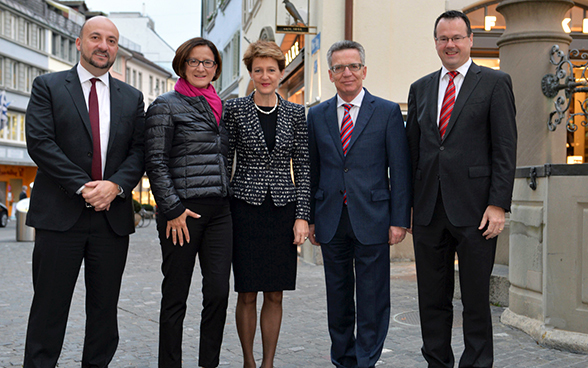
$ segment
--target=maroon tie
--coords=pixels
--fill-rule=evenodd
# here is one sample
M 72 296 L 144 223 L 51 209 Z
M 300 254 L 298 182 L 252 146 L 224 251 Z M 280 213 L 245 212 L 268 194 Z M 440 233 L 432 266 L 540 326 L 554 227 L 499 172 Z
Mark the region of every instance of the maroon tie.
M 439 130 L 441 138 L 443 138 L 449 121 L 451 116 L 455 101 L 455 96 L 456 88 L 455 90 L 454 78 L 460 73 L 456 71 L 452 71 L 447 73 L 449 76 L 449 81 L 444 97 L 441 109 L 439 121 Z
M 92 84 L 89 97 L 89 114 L 91 125 L 93 141 L 92 168 L 91 177 L 92 175 L 92 180 L 102 180 L 102 172 L 101 153 L 100 138 L 99 109 L 96 88 L 96 82 L 100 79 L 93 78 L 90 80 Z
M 351 117 L 349 112 L 353 105 L 351 104 L 344 104 L 344 114 L 342 122 L 341 130 L 340 135 L 342 143 L 343 151 L 344 155 L 346 155 L 348 150 L 350 140 L 353 130 L 354 125 Z M 344 203 L 347 204 L 347 196 L 345 190 L 344 195 Z

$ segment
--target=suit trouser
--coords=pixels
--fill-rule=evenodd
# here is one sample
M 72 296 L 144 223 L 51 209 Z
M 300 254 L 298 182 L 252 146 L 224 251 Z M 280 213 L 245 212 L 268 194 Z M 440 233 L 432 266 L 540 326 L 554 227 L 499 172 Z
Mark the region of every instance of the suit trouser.
M 162 296 L 160 318 L 159 367 L 164 368 L 182 367 L 182 346 L 183 324 L 186 312 L 188 296 L 197 254 L 199 259 L 202 276 L 203 309 L 201 315 L 199 353 L 199 366 L 209 368 L 218 366 L 229 296 L 229 283 L 232 255 L 232 222 L 228 199 L 219 199 L 218 204 L 194 204 L 184 203 L 190 210 L 201 215 L 198 219 L 187 217 L 187 224 L 190 236 L 190 243 L 184 242 L 184 246 L 173 245 L 172 238 L 165 239 L 167 221 L 162 218 L 158 219 L 158 229 L 163 257 L 162 270 L 164 277 L 162 285 Z
M 34 295 L 30 313 L 26 339 L 24 367 L 28 368 L 39 367 L 47 368 L 56 366 L 63 344 L 68 316 L 74 289 L 82 262 L 84 262 L 84 276 L 86 288 L 86 325 L 81 367 L 107 367 L 114 356 L 119 339 L 117 320 L 117 306 L 123 273 L 128 252 L 129 236 L 119 236 L 112 231 L 103 211 L 98 213 L 92 209 L 85 209 L 76 224 L 69 230 L 64 232 L 37 230 L 33 256 L 33 277 Z
M 449 221 L 445 212 L 442 199 L 439 194 L 431 223 L 427 226 L 414 226 L 414 240 L 420 316 L 423 341 L 422 352 L 430 367 L 454 367 L 454 357 L 451 347 L 452 326 L 453 318 L 454 268 L 455 253 L 457 252 L 459 263 L 459 276 L 463 309 L 463 328 L 465 349 L 459 363 L 459 367 L 492 367 L 493 360 L 492 324 L 489 297 L 489 282 L 494 262 L 497 238 L 487 240 L 482 236 L 483 230 L 478 230 L 477 226 L 463 227 L 455 227 Z
M 374 367 L 381 354 L 389 326 L 390 312 L 390 248 L 388 244 L 362 245 L 355 236 L 350 222 L 347 207 L 344 207 L 336 234 L 330 242 L 321 244 L 325 272 L 329 331 L 332 342 L 331 351 L 331 359 L 334 365 L 341 368 Z M 356 309 L 357 311 L 357 339 L 354 334 Z M 354 299 L 354 291 L 357 296 L 357 306 Z

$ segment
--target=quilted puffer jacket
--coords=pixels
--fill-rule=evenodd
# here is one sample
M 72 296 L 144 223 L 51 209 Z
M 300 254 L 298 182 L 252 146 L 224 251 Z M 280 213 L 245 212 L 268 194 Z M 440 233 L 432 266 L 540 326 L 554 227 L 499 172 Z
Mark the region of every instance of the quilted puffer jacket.
M 223 121 L 218 124 L 211 108 L 204 97 L 187 97 L 175 91 L 170 91 L 158 97 L 149 107 L 146 114 L 145 135 L 145 168 L 151 184 L 151 190 L 161 213 L 169 220 L 179 217 L 185 210 L 182 200 L 186 200 L 210 197 L 225 197 L 229 195 L 229 173 L 227 168 L 228 134 Z

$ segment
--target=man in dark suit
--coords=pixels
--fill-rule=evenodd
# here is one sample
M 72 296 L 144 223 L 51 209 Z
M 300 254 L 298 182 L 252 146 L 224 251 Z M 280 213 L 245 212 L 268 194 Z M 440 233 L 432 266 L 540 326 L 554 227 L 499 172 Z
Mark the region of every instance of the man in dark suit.
M 85 23 L 76 42 L 81 62 L 69 71 L 48 74 L 35 78 L 26 115 L 26 132 L 28 152 L 38 167 L 26 224 L 36 228 L 36 239 L 33 254 L 33 278 L 34 294 L 29 319 L 25 348 L 24 367 L 55 367 L 63 342 L 71 299 L 82 261 L 86 288 L 86 327 L 81 367 L 107 367 L 115 352 L 118 343 L 117 306 L 122 276 L 126 260 L 130 233 L 134 232 L 132 201 L 132 191 L 144 172 L 143 151 L 144 107 L 142 94 L 137 90 L 111 77 L 107 72 L 115 60 L 118 47 L 118 31 L 112 22 L 104 17 L 95 17 Z
M 442 69 L 420 79 L 411 86 L 408 101 L 408 117 L 406 129 L 411 153 L 414 185 L 413 231 L 418 285 L 419 305 L 423 342 L 422 352 L 430 367 L 454 367 L 454 357 L 450 346 L 453 313 L 454 263 L 456 251 L 459 259 L 459 273 L 463 308 L 463 325 L 465 349 L 458 367 L 491 367 L 493 363 L 492 328 L 489 300 L 489 281 L 494 261 L 497 235 L 502 231 L 505 223 L 505 212 L 510 208 L 516 164 L 516 143 L 517 137 L 514 99 L 510 77 L 505 73 L 476 65 L 470 58 L 473 36 L 468 17 L 457 11 L 447 11 L 436 20 L 434 33 L 436 49 L 443 65 Z
M 410 161 L 402 116 L 398 104 L 373 96 L 362 87 L 366 75 L 365 52 L 361 44 L 351 41 L 342 41 L 334 44 L 327 53 L 330 80 L 335 84 L 337 96 L 309 110 L 308 117 L 311 166 L 311 214 L 310 239 L 313 244 L 321 245 L 326 279 L 329 332 L 332 340 L 331 359 L 336 367 L 374 367 L 381 353 L 388 329 L 390 314 L 390 246 L 403 240 L 410 223 Z

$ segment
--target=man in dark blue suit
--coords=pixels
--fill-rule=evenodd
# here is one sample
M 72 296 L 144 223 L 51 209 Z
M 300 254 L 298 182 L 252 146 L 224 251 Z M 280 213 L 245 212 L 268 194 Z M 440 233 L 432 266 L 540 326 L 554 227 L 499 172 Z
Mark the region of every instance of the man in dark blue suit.
M 326 280 L 329 330 L 332 342 L 331 357 L 333 364 L 339 368 L 374 367 L 380 356 L 388 330 L 390 314 L 390 246 L 403 240 L 410 223 L 411 190 L 409 153 L 402 116 L 398 104 L 373 96 L 362 86 L 366 76 L 365 51 L 359 43 L 351 41 L 340 41 L 331 46 L 327 54 L 330 80 L 336 85 L 337 96 L 309 110 L 308 117 L 311 166 L 311 214 L 310 239 L 313 244 L 322 246 Z

